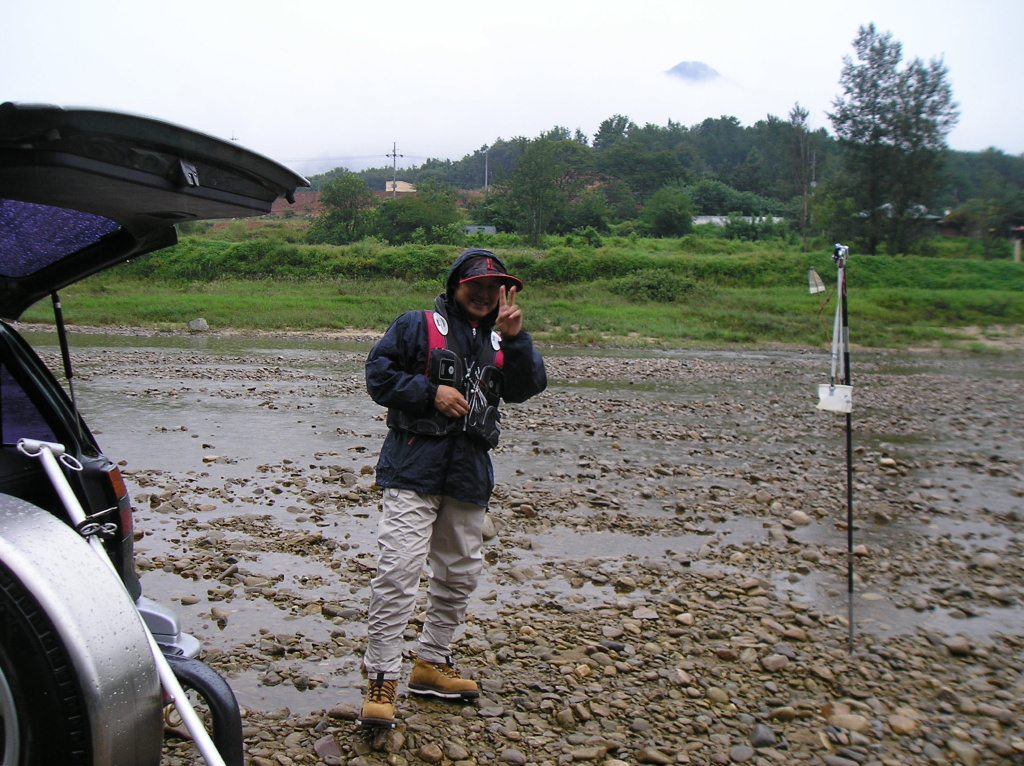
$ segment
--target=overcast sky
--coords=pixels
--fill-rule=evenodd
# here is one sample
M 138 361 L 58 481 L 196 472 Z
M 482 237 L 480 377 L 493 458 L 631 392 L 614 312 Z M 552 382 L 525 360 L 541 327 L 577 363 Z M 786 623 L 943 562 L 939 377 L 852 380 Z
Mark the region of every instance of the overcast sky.
M 809 110 L 812 128 L 831 128 L 826 113 L 839 91 L 839 75 L 860 26 L 873 22 L 903 44 L 904 59 L 943 57 L 962 118 L 948 140 L 954 150 L 981 150 L 993 146 L 1013 155 L 1024 153 L 1024 14 L 1020 0 L 799 0 L 706 2 L 641 0 L 518 0 L 514 3 L 388 0 L 177 0 L 159 3 L 148 0 L 0 0 L 0 100 L 111 108 L 164 119 L 241 143 L 308 175 L 342 165 L 351 169 L 390 165 L 388 155 L 396 145 L 400 164 L 419 164 L 428 158 L 459 159 L 498 138 L 533 137 L 557 125 L 592 136 L 604 119 L 620 113 L 639 123 L 694 125 L 708 117 L 732 115 L 748 126 L 770 114 L 785 118 L 796 101 Z M 683 61 L 702 62 L 723 75 L 715 84 L 690 84 L 664 74 Z

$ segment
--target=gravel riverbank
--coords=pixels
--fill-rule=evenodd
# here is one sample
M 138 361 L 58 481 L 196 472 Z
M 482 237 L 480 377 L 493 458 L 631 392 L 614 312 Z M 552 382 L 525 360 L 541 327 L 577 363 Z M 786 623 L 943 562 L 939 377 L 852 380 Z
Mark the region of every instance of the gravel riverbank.
M 137 557 L 147 595 L 172 604 L 205 647 L 207 661 L 230 680 L 245 710 L 247 759 L 252 765 L 334 764 L 604 764 L 1024 764 L 1024 556 L 1024 367 L 1019 356 L 948 357 L 865 352 L 854 356 L 853 555 L 848 555 L 844 417 L 815 410 L 816 387 L 828 374 L 828 355 L 820 351 L 547 354 L 551 389 L 526 405 L 506 407 L 503 443 L 495 455 L 497 483 L 486 542 L 487 571 L 459 646 L 460 665 L 483 689 L 477 704 L 456 706 L 400 695 L 398 728 L 375 741 L 356 732 L 361 693 L 358 670 L 377 509 L 372 467 L 384 432 L 382 415 L 361 388 L 361 351 L 334 350 L 324 341 L 301 348 L 127 347 L 76 351 L 86 413 L 110 455 L 122 455 L 137 508 Z M 188 746 L 169 738 L 165 763 L 193 763 Z M 846 594 L 850 561 L 855 582 L 852 600 Z

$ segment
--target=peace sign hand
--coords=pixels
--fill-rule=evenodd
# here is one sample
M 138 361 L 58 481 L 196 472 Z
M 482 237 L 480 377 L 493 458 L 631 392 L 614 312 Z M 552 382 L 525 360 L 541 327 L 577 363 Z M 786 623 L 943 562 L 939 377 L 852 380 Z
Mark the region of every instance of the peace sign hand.
M 515 337 L 521 331 L 523 321 L 521 309 L 515 304 L 517 290 L 514 286 L 506 291 L 506 287 L 502 285 L 499 290 L 499 312 L 494 328 L 504 337 Z

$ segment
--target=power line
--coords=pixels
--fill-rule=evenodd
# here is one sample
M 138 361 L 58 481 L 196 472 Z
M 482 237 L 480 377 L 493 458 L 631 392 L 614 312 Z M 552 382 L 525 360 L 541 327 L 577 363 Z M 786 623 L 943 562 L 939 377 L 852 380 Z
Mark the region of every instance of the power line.
M 393 162 L 393 183 L 392 188 L 393 194 L 393 198 L 397 197 L 397 158 L 404 156 L 397 153 L 397 145 L 395 141 L 393 144 L 393 152 L 384 156 L 392 158 Z
M 334 157 L 328 156 L 307 157 L 295 158 L 283 158 L 278 161 L 291 162 L 335 161 L 341 162 L 355 160 L 367 160 L 377 158 L 381 155 L 363 155 L 361 156 L 338 156 Z M 423 160 L 438 158 L 413 155 L 407 155 L 401 154 L 397 156 Z M 384 155 L 389 157 L 391 155 Z

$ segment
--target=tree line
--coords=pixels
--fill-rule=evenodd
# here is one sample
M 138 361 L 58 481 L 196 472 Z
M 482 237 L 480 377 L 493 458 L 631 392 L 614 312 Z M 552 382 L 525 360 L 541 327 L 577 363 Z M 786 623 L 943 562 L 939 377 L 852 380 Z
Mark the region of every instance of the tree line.
M 311 179 L 321 190 L 325 212 L 311 225 L 311 241 L 341 244 L 372 235 L 394 244 L 415 241 L 455 244 L 465 221 L 523 235 L 533 243 L 550 234 L 677 236 L 688 234 L 697 215 L 733 215 L 729 236 L 752 238 L 786 236 L 807 243 L 810 236 L 856 243 L 861 253 L 909 253 L 941 222 L 948 231 L 982 238 L 986 256 L 995 252 L 1013 227 L 1024 225 L 1024 156 L 1010 156 L 994 148 L 983 152 L 950 151 L 945 140 L 960 116 L 942 59 L 904 61 L 900 43 L 871 25 L 860 28 L 839 77 L 840 89 L 828 114 L 834 133 L 809 127 L 809 112 L 797 102 L 785 118 L 770 115 L 749 127 L 727 115 L 694 124 L 640 125 L 621 114 L 604 119 L 593 137 L 558 126 L 536 137 L 499 138 L 456 161 L 433 159 L 402 171 L 402 177 L 417 187 L 417 196 L 379 200 L 370 189 L 384 189 L 394 171 L 383 166 L 354 173 L 341 167 Z

